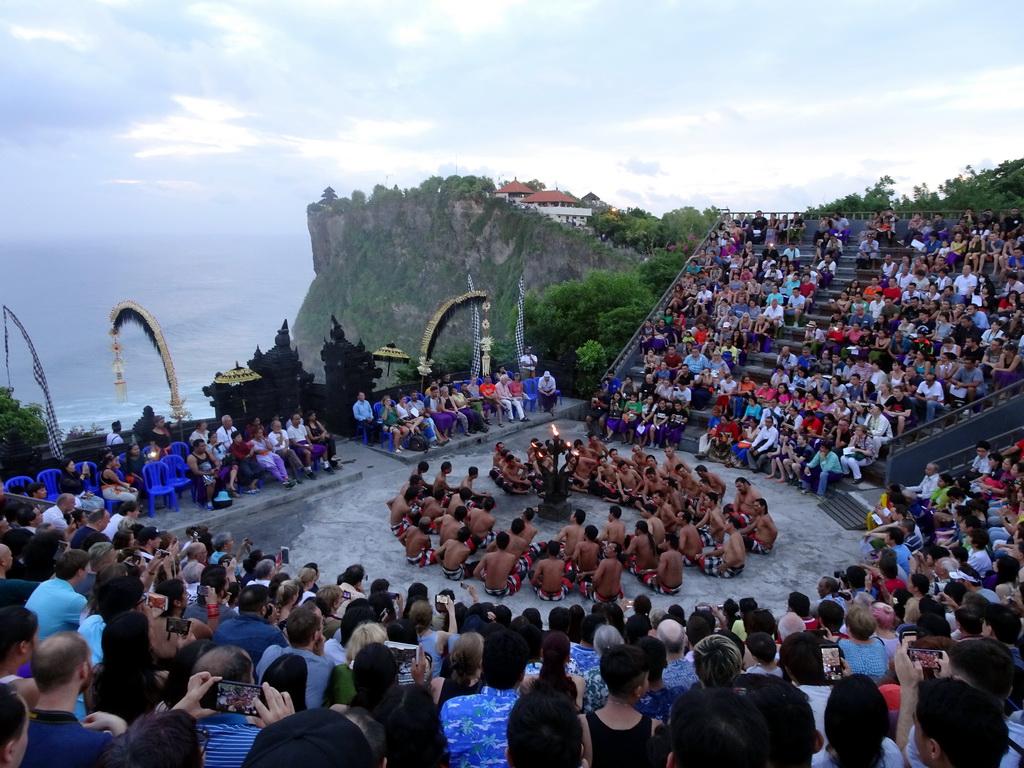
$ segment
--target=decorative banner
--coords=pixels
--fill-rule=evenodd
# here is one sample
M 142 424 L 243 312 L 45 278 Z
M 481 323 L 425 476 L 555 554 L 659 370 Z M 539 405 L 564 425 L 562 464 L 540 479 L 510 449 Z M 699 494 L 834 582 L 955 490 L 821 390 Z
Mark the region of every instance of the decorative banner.
M 517 365 L 519 359 L 521 359 L 524 353 L 524 308 L 525 286 L 525 276 L 521 275 L 519 283 L 518 310 L 518 314 L 516 323 L 515 336 L 517 355 Z
M 481 368 L 480 355 L 481 357 L 481 342 L 480 315 L 478 305 L 474 302 L 471 308 L 471 324 L 473 331 L 473 349 L 470 370 L 470 378 L 475 380 L 480 376 Z M 472 292 L 475 290 L 473 279 L 471 274 L 467 274 L 467 280 L 469 291 Z
M 33 362 L 33 377 L 43 392 L 45 405 L 45 418 L 49 448 L 53 457 L 59 460 L 63 460 L 63 451 L 59 428 L 44 371 L 35 350 L 34 345 L 25 328 L 15 314 L 5 304 L 3 308 L 5 332 L 5 351 L 9 388 L 13 390 L 10 384 L 9 345 L 7 321 L 8 316 L 21 332 L 31 354 Z

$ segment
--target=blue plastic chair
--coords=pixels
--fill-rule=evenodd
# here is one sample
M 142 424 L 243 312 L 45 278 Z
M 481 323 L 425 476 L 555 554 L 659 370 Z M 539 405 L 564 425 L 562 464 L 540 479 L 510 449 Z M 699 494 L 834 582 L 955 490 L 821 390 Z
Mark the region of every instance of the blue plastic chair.
M 538 398 L 536 379 L 531 377 L 523 381 L 524 387 L 523 391 L 524 397 L 528 404 L 531 412 L 535 412 Z
M 148 494 L 149 516 L 154 518 L 154 500 L 158 497 L 167 497 L 167 507 L 179 510 L 175 486 L 169 485 L 170 467 L 162 462 L 152 462 L 144 465 L 142 473 L 147 486 Z
M 55 469 L 47 469 L 38 473 L 36 480 L 44 484 L 47 489 L 47 501 L 55 502 L 60 493 L 59 486 L 61 475 L 61 470 Z
M 20 486 L 24 488 L 37 481 L 30 476 L 15 476 L 8 479 L 4 484 L 7 492 L 11 492 L 10 488 L 14 486 Z
M 379 402 L 373 404 L 373 408 L 377 423 L 381 429 L 381 448 L 387 447 L 390 452 L 394 452 L 393 434 L 385 429 L 381 417 L 382 404 Z
M 178 456 L 187 462 L 187 458 L 191 451 L 189 446 L 183 442 L 171 442 L 169 448 L 170 453 Z
M 162 458 L 159 463 L 163 463 L 167 467 L 168 473 L 168 484 L 174 488 L 176 492 L 180 494 L 186 488 L 192 488 L 192 480 L 188 477 L 189 469 L 187 462 L 177 455 L 172 453 Z
M 100 496 L 98 473 L 98 466 L 93 462 L 81 462 L 76 464 L 77 470 L 80 474 L 87 465 L 89 469 L 89 475 L 84 481 L 85 487 L 95 495 Z
M 359 423 L 356 427 L 356 438 L 358 439 L 361 435 L 363 439 L 364 445 L 369 445 L 369 431 L 365 424 Z

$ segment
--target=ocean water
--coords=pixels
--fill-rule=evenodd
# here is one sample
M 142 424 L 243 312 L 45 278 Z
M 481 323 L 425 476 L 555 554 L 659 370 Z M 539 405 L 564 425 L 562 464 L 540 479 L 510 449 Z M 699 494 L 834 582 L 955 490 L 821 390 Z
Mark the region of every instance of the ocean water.
M 213 416 L 213 409 L 200 390 L 218 373 L 250 359 L 257 345 L 266 351 L 285 318 L 291 326 L 313 277 L 309 235 L 300 229 L 293 235 L 195 235 L 104 237 L 29 242 L 0 240 L 0 301 L 16 314 L 31 337 L 46 374 L 58 421 L 64 430 L 96 423 L 106 429 L 117 418 L 128 428 L 148 405 L 166 415 L 169 392 L 160 358 L 141 329 L 133 325 L 121 330 L 128 402 L 117 403 L 113 382 L 109 311 L 120 301 L 132 299 L 147 309 L 160 323 L 177 373 L 179 392 L 194 417 Z M 17 328 L 9 322 L 9 363 L 0 370 L 0 385 L 12 384 L 15 397 L 24 403 L 43 402 L 41 391 L 33 379 L 30 353 Z

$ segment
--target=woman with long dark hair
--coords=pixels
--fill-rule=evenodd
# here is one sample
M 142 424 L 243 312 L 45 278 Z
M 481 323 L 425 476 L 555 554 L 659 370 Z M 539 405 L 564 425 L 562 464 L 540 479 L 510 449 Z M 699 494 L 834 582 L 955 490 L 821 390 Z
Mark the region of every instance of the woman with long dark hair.
M 824 714 L 824 723 L 827 746 L 821 755 L 824 759 L 813 763 L 821 768 L 902 768 L 903 759 L 898 747 L 887 735 L 889 730 L 888 712 L 885 700 L 875 683 L 867 676 L 855 674 L 840 681 L 832 689 Z
M 162 689 L 166 679 L 166 673 L 159 671 L 153 660 L 149 638 L 150 624 L 146 616 L 135 610 L 114 617 L 106 626 L 102 635 L 103 663 L 97 667 L 94 685 L 94 702 L 97 710 L 117 715 L 130 723 L 145 713 L 152 711 L 161 698 Z
M 541 662 L 540 673 L 535 676 L 531 675 L 524 678 L 522 689 L 525 693 L 535 685 L 544 684 L 556 691 L 565 694 L 578 710 L 582 710 L 585 682 L 581 676 L 567 674 L 566 668 L 570 655 L 570 643 L 567 636 L 560 632 L 549 632 L 542 641 L 540 650 Z
M 80 472 L 73 459 L 68 459 L 62 466 L 58 486 L 60 493 L 70 493 L 76 497 L 76 506 L 88 510 L 96 510 L 104 508 L 104 500 L 91 492 L 86 486 L 85 482 L 89 475 L 89 465 L 84 463 Z

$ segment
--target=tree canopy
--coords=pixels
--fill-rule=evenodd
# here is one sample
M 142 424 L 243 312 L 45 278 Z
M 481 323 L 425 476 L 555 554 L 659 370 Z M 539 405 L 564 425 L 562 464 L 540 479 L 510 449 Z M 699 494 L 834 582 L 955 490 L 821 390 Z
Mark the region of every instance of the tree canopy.
M 0 386 L 0 439 L 5 438 L 8 431 L 15 428 L 19 430 L 21 439 L 32 446 L 46 442 L 47 435 L 42 406 L 34 403 L 23 406 L 20 401 L 12 397 L 11 390 Z
M 1002 162 L 994 168 L 978 171 L 967 165 L 963 172 L 939 184 L 935 191 L 924 183 L 913 186 L 911 195 L 896 195 L 894 178 L 888 175 L 883 176 L 873 185 L 865 189 L 863 195 L 854 193 L 812 209 L 811 214 L 836 211 L 880 211 L 890 207 L 906 211 L 913 210 L 924 213 L 943 210 L 963 210 L 970 207 L 978 211 L 986 209 L 1004 210 L 1024 204 L 1024 158 Z

